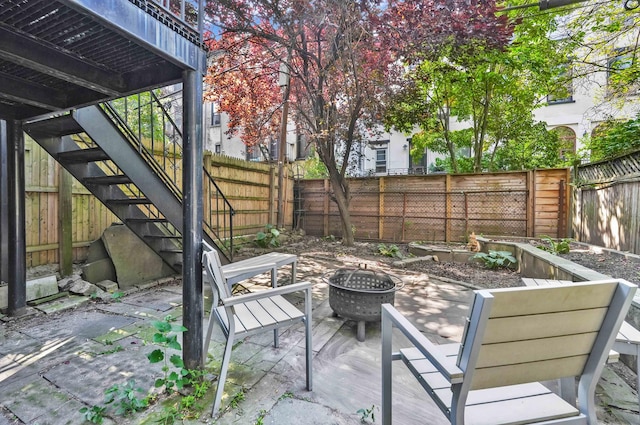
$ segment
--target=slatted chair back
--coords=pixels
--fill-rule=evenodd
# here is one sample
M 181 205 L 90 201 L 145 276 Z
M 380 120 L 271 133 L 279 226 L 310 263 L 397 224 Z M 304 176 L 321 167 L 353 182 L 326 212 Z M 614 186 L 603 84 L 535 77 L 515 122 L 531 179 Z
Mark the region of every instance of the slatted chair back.
M 612 344 L 622 320 L 618 313 L 626 297 L 621 293 L 618 281 L 587 283 L 545 288 L 512 288 L 477 291 L 458 360 L 458 367 L 465 372 L 465 380 L 468 390 L 473 390 L 583 375 L 586 369 L 593 371 L 605 362 Z
M 232 296 L 230 288 L 226 284 L 222 272 L 222 267 L 218 253 L 215 249 L 207 252 L 203 256 L 205 259 L 204 264 L 206 272 L 210 278 L 208 280 L 212 288 L 214 306 L 217 306 L 219 300 Z

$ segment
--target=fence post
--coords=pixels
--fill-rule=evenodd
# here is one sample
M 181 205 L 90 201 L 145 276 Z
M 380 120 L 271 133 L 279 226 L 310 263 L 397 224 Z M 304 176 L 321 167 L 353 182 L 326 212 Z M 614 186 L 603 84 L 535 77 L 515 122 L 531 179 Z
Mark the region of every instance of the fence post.
M 526 229 L 527 237 L 535 237 L 535 175 L 535 171 L 531 170 L 526 173 L 526 188 L 527 192 L 526 211 Z
M 565 180 L 561 179 L 559 182 L 558 197 L 559 197 L 558 202 L 558 214 L 557 237 L 559 238 L 566 237 L 565 224 L 565 213 L 564 215 L 565 207 Z
M 70 173 L 65 169 L 59 166 L 58 185 L 58 214 L 59 224 L 58 229 L 59 251 L 59 264 L 61 277 L 70 276 L 72 273 L 72 264 L 73 258 L 72 243 L 72 185 L 73 179 Z
M 448 174 L 446 174 L 445 179 L 445 237 L 445 241 L 448 242 L 451 240 L 451 223 L 452 205 L 450 189 L 451 183 L 451 176 Z
M 379 201 L 378 224 L 378 239 L 383 241 L 384 229 L 384 211 L 385 181 L 384 177 L 379 177 Z
M 272 224 L 276 222 L 275 215 L 275 195 L 276 187 L 275 189 L 276 171 L 275 167 L 272 163 L 270 167 L 269 190 L 269 223 Z
M 330 193 L 329 191 L 330 187 L 329 180 L 325 178 L 324 183 L 324 192 L 325 194 L 323 202 L 323 236 L 329 236 L 329 207 Z

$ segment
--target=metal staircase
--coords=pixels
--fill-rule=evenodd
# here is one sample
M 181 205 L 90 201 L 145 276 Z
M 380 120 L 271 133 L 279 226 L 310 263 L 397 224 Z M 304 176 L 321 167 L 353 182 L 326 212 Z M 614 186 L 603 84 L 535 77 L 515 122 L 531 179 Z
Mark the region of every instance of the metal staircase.
M 84 107 L 62 115 L 57 115 L 24 124 L 24 130 L 152 249 L 174 270 L 180 271 L 182 262 L 182 235 L 183 219 L 181 183 L 182 134 L 156 94 L 151 91 L 99 105 Z M 203 185 L 205 210 L 203 221 L 205 241 L 218 249 L 228 261 L 232 260 L 233 244 L 232 221 L 233 209 L 210 175 L 205 172 Z

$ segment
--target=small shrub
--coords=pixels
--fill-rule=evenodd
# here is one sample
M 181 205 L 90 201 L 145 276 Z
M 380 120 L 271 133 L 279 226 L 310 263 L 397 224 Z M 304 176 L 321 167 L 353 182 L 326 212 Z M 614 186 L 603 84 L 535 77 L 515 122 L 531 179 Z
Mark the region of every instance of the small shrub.
M 103 423 L 104 417 L 105 412 L 106 408 L 95 405 L 90 408 L 86 407 L 81 408 L 80 411 L 84 416 L 85 421 L 100 425 Z
M 568 238 L 564 238 L 556 241 L 548 236 L 543 236 L 541 239 L 549 245 L 540 245 L 536 247 L 538 248 L 551 253 L 555 255 L 561 254 L 565 254 L 570 252 L 570 244 L 572 240 Z
M 481 252 L 476 254 L 471 258 L 479 260 L 484 264 L 484 266 L 490 269 L 501 268 L 507 268 L 512 266 L 516 264 L 517 262 L 516 258 L 508 251 L 496 251 L 491 250 L 487 253 Z
M 120 385 L 116 384 L 105 391 L 105 404 L 113 404 L 116 409 L 116 415 L 127 415 L 142 410 L 148 406 L 148 402 L 146 398 L 139 399 L 136 394 L 139 393 L 143 394 L 145 393 L 144 389 L 136 386 L 134 379 L 130 379 L 126 384 Z
M 361 415 L 360 420 L 360 422 L 364 424 L 369 423 L 370 419 L 371 423 L 375 423 L 375 410 L 378 408 L 374 405 L 370 406 L 372 407 L 366 409 L 362 408 L 357 411 L 357 413 Z
M 382 243 L 378 245 L 378 252 L 382 255 L 394 258 L 402 258 L 402 255 L 398 246 L 394 245 L 386 245 Z
M 265 227 L 265 231 L 261 231 L 256 234 L 255 241 L 256 245 L 263 248 L 274 248 L 280 246 L 279 235 L 280 237 L 280 233 L 273 225 L 269 224 Z

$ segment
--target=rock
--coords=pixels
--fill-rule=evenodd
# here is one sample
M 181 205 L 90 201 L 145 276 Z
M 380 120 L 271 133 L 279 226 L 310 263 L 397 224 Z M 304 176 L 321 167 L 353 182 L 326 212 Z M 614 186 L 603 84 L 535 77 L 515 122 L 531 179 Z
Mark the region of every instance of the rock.
M 101 295 L 103 291 L 95 285 L 89 282 L 80 279 L 76 281 L 66 290 L 73 294 L 87 296 L 94 294 Z
M 95 284 L 101 289 L 109 293 L 113 293 L 117 291 L 119 287 L 117 283 L 110 280 L 104 280 Z
M 89 262 L 82 266 L 82 277 L 87 281 L 95 284 L 104 280 L 109 280 L 116 281 L 116 271 L 113 262 L 109 257 Z
M 72 275 L 71 277 L 65 278 L 62 279 L 57 282 L 59 290 L 63 292 L 65 291 L 69 291 L 69 288 L 77 281 L 82 279 L 83 278 L 79 275 Z
M 174 275 L 175 273 L 156 253 L 143 242 L 129 229 L 123 225 L 112 225 L 103 232 L 102 240 L 106 249 L 115 268 L 117 281 L 121 290 L 131 289 L 137 285 L 143 283 L 165 277 Z

